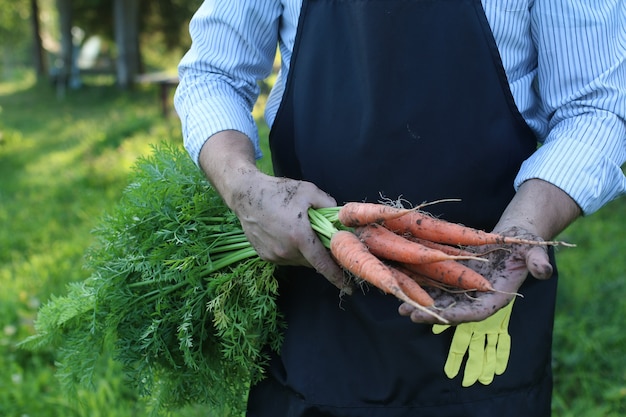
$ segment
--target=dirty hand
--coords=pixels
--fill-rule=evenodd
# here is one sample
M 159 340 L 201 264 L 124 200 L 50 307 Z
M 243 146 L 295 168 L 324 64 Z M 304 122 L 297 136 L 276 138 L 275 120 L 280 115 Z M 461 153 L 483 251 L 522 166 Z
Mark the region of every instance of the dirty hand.
M 251 141 L 242 133 L 230 130 L 215 133 L 202 147 L 198 162 L 210 181 L 239 219 L 247 238 L 262 259 L 281 265 L 300 265 L 314 268 L 334 285 L 348 293 L 350 289 L 343 284 L 343 272 L 334 261 L 311 227 L 308 217 L 308 209 L 335 206 L 337 201 L 311 183 L 284 178 L 279 178 L 265 174 L 256 167 L 255 151 Z
M 490 246 L 474 248 L 477 253 L 494 250 L 484 257 L 490 262 L 469 261 L 465 264 L 488 279 L 496 291 L 482 293 L 478 292 L 472 293 L 471 297 L 466 294 L 451 293 L 440 290 L 433 290 L 432 294 L 437 306 L 442 309 L 437 313 L 452 324 L 481 321 L 491 316 L 508 304 L 518 293 L 519 289 L 529 274 L 538 279 L 547 279 L 551 277 L 553 271 L 549 259 L 546 246 L 540 245 L 528 245 L 517 244 L 501 246 Z M 404 303 L 399 307 L 399 313 L 404 316 L 409 316 L 415 323 L 427 323 L 438 324 L 436 319 L 431 316 Z M 521 229 L 512 227 L 500 233 L 532 240 L 541 240 L 540 238 Z
M 344 274 L 332 258 L 311 227 L 308 216 L 308 208 L 335 207 L 336 203 L 334 199 L 311 183 L 284 178 L 278 178 L 255 171 L 249 173 L 243 188 L 239 189 L 238 194 L 231 207 L 239 218 L 246 236 L 261 258 L 279 265 L 300 265 L 314 268 L 336 286 L 349 294 L 351 290 L 344 281 Z

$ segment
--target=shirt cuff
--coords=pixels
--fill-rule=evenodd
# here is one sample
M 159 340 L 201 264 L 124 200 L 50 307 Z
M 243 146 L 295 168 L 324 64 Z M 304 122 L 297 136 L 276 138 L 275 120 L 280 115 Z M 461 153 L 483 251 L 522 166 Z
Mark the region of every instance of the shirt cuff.
M 255 158 L 262 158 L 257 127 L 252 115 L 247 111 L 245 106 L 241 106 L 234 103 L 231 97 L 217 96 L 211 96 L 210 100 L 195 102 L 192 107 L 187 109 L 181 120 L 185 148 L 194 162 L 198 165 L 200 151 L 205 142 L 213 135 L 219 132 L 227 130 L 233 130 L 241 132 L 251 140 L 255 149 Z
M 567 140 L 567 150 L 564 152 L 563 140 L 557 140 L 543 145 L 528 159 L 523 163 L 515 181 L 516 190 L 524 181 L 535 178 L 544 180 L 558 187 L 568 194 L 580 207 L 585 215 L 591 214 L 610 201 L 626 193 L 626 178 L 621 168 L 600 151 L 586 144 L 576 140 Z

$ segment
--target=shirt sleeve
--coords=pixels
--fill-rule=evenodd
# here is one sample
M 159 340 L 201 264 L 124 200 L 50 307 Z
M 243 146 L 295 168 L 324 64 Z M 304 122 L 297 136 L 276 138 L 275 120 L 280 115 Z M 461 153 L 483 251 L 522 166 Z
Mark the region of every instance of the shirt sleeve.
M 543 179 L 561 188 L 575 200 L 585 214 L 591 214 L 608 202 L 626 193 L 626 178 L 621 167 L 626 159 L 626 24 L 626 3 L 621 0 L 571 0 L 565 1 L 535 0 L 532 12 L 532 31 L 538 54 L 537 90 L 548 118 L 548 134 L 542 145 L 522 166 L 515 182 L 516 187 L 526 180 L 533 178 Z
M 191 47 L 179 64 L 179 83 L 174 100 L 176 110 L 181 120 L 185 148 L 197 164 L 201 147 L 213 134 L 226 130 L 237 130 L 248 136 L 255 146 L 257 158 L 261 157 L 257 127 L 252 115 L 252 110 L 259 94 L 258 81 L 270 75 L 277 46 L 279 18 L 281 11 L 280 1 L 239 0 L 235 2 L 215 0 L 205 0 L 193 17 L 190 23 Z

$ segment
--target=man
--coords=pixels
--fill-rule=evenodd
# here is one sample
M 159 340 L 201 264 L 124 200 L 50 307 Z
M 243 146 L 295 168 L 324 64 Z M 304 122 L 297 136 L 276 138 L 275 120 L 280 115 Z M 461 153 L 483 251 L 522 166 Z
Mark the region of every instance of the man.
M 191 23 L 193 46 L 180 65 L 181 82 L 176 99 L 188 151 L 239 218 L 250 241 L 264 259 L 280 264 L 280 307 L 288 322 L 281 354 L 273 358 L 265 380 L 250 389 L 248 416 L 549 416 L 551 383 L 550 356 L 557 274 L 545 250 L 523 248 L 511 254 L 506 277 L 496 288 L 525 295 L 513 304 L 504 293 L 492 293 L 441 312 L 456 323 L 480 321 L 484 329 L 468 324 L 434 335 L 430 317 L 399 303 L 375 291 L 356 291 L 339 301 L 339 288 L 346 290 L 343 273 L 310 229 L 305 210 L 356 201 L 376 201 L 382 195 L 418 203 L 443 198 L 460 198 L 462 202 L 436 206 L 435 215 L 478 228 L 545 239 L 553 238 L 582 214 L 589 214 L 626 192 L 626 180 L 620 167 L 626 159 L 626 7 L 622 1 L 557 0 L 385 0 L 243 0 L 231 2 L 205 1 Z M 443 371 L 453 335 L 484 334 L 493 327 L 511 334 L 512 343 L 507 371 L 494 378 L 494 362 L 486 359 L 477 384 L 461 384 L 476 369 L 468 364 L 462 376 L 447 379 Z M 282 57 L 281 71 L 266 108 L 275 178 L 259 172 L 254 163 L 259 154 L 258 138 L 250 112 L 258 94 L 256 81 L 269 75 L 277 43 Z

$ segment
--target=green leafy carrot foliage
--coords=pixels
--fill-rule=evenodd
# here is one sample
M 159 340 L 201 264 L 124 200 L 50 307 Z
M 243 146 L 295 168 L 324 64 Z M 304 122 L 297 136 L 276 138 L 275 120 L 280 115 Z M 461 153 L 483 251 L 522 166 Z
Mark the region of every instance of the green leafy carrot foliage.
M 107 349 L 114 349 L 114 355 L 125 367 L 131 383 L 154 403 L 156 409 L 171 409 L 188 404 L 209 403 L 226 415 L 226 409 L 235 415 L 243 410 L 248 385 L 261 379 L 269 350 L 277 350 L 280 346 L 283 322 L 274 302 L 279 288 L 273 276 L 274 266 L 260 259 L 245 237 L 238 220 L 184 152 L 169 145 L 161 145 L 148 157 L 140 159 L 133 172 L 132 180 L 116 208 L 105 216 L 95 232 L 98 243 L 87 251 L 86 265 L 91 274 L 84 282 L 69 284 L 66 295 L 53 298 L 40 310 L 36 325 L 37 333 L 23 344 L 28 348 L 57 347 L 60 377 L 67 389 L 89 383 L 96 362 Z

